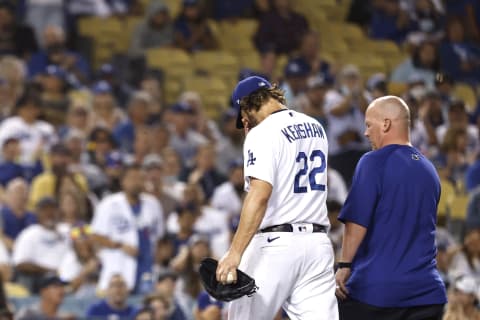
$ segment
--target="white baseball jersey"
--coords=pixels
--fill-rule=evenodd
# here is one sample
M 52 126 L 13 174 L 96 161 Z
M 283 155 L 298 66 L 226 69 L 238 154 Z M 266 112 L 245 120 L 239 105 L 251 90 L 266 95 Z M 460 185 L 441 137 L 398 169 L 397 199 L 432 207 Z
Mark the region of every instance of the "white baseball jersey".
M 161 206 L 158 201 L 154 196 L 147 194 L 141 194 L 141 200 L 142 204 L 141 211 L 138 217 L 134 216 L 125 194 L 122 192 L 105 197 L 98 205 L 91 226 L 94 233 L 107 237 L 114 241 L 119 242 L 134 247 L 138 247 L 138 229 L 148 226 L 152 241 L 161 237 L 164 233 L 163 213 Z M 99 281 L 99 290 L 105 290 L 112 275 L 117 274 L 121 274 L 126 282 L 129 289 L 133 288 L 135 284 L 135 280 L 137 264 L 136 259 L 128 255 L 123 251 L 119 249 L 111 249 L 103 248 L 98 254 L 102 264 L 102 268 Z
M 272 191 L 263 221 L 260 228 L 287 223 L 299 223 L 303 222 L 320 224 L 329 227 L 326 204 L 327 192 L 327 165 L 328 143 L 324 129 L 316 120 L 304 114 L 292 110 L 284 109 L 269 116 L 249 132 L 244 143 L 244 161 L 245 191 L 249 190 L 250 176 L 267 182 L 272 185 Z
M 273 113 L 248 132 L 244 146 L 244 162 L 245 186 L 248 192 L 251 179 L 256 178 L 271 184 L 272 192 L 260 228 L 289 223 L 293 225 L 292 232 L 264 232 L 255 234 L 242 256 L 239 268 L 254 278 L 259 288 L 252 297 L 243 297 L 230 303 L 228 314 L 230 320 L 254 319 L 259 320 L 271 320 L 282 307 L 292 320 L 338 320 L 338 314 L 333 267 L 334 260 L 332 245 L 325 232 L 313 232 L 312 222 L 329 228 L 326 205 L 327 191 L 327 161 L 328 143 L 324 129 L 316 120 L 304 114 L 292 110 L 284 109 Z
M 21 232 L 15 241 L 13 252 L 13 263 L 16 265 L 27 262 L 35 264 L 48 269 L 57 270 L 60 264 L 62 258 L 68 249 L 67 242 L 65 238 L 57 231 L 48 229 L 39 224 L 35 224 L 28 227 Z

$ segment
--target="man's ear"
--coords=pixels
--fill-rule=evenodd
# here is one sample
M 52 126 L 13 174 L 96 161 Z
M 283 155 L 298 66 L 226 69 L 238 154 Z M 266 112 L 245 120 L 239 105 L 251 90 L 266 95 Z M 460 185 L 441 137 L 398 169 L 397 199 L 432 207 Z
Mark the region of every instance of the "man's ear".
M 388 132 L 391 128 L 392 123 L 391 119 L 386 118 L 386 120 L 385 118 L 383 122 L 383 126 L 382 128 L 383 132 Z

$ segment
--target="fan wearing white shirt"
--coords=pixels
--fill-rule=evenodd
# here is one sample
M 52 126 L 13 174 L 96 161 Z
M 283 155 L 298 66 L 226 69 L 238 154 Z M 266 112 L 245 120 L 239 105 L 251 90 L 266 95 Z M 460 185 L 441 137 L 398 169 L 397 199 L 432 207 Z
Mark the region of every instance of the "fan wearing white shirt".
M 37 214 L 39 223 L 29 226 L 21 232 L 14 243 L 13 252 L 13 261 L 18 277 L 17 281 L 23 284 L 34 293 L 38 293 L 38 279 L 49 272 L 57 272 L 62 258 L 67 251 L 68 247 L 66 239 L 56 230 L 56 222 L 59 218 L 59 211 L 57 202 L 52 198 L 47 197 L 40 200 L 36 207 Z
M 17 102 L 15 109 L 16 116 L 5 119 L 0 126 L 0 145 L 2 145 L 7 138 L 15 137 L 20 140 L 20 144 L 21 154 L 19 159 L 21 164 L 30 166 L 34 165 L 41 155 L 43 150 L 49 148 L 57 139 L 53 126 L 48 123 L 38 119 L 40 112 L 41 101 L 39 92 L 32 88 L 28 88 Z
M 230 165 L 229 180 L 215 188 L 211 201 L 211 206 L 216 209 L 227 212 L 230 218 L 232 218 L 240 215 L 242 203 L 242 197 L 244 193 L 243 160 L 232 161 Z
M 140 285 L 139 280 L 146 274 L 151 274 L 153 270 L 153 260 L 154 246 L 158 239 L 164 235 L 164 228 L 162 207 L 156 198 L 149 194 L 143 193 L 145 178 L 145 173 L 139 165 L 132 165 L 124 168 L 121 180 L 122 191 L 106 197 L 98 204 L 91 226 L 94 242 L 104 248 L 98 253 L 102 266 L 99 282 L 99 290 L 106 290 L 111 277 L 116 274 L 120 274 L 125 281 L 129 290 L 135 289 L 135 285 Z

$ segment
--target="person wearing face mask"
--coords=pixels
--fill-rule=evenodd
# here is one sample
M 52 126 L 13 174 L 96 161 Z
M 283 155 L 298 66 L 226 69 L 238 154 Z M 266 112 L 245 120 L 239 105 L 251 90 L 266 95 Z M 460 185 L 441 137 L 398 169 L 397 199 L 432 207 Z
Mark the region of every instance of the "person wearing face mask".
M 67 49 L 65 32 L 61 27 L 50 25 L 43 30 L 43 41 L 44 45 L 42 50 L 33 55 L 28 62 L 28 74 L 30 78 L 33 78 L 42 73 L 43 73 L 48 65 L 55 65 L 62 68 L 67 74 L 67 79 L 73 83 L 76 83 L 87 79 L 89 75 L 89 69 L 87 61 L 78 53 Z

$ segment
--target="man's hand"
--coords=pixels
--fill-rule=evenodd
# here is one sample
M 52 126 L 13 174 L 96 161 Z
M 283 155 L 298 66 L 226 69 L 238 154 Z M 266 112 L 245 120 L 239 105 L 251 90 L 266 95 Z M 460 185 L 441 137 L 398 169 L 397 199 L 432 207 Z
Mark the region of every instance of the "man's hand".
M 219 262 L 217 267 L 216 274 L 217 281 L 223 284 L 234 283 L 237 281 L 237 277 L 236 270 L 240 263 L 241 255 L 233 251 L 229 250 L 226 253 Z M 230 272 L 230 276 L 228 275 Z
M 346 284 L 351 274 L 351 269 L 349 268 L 342 268 L 338 269 L 335 276 L 336 280 L 336 296 L 342 300 L 346 299 L 348 295 L 348 291 L 346 287 Z

